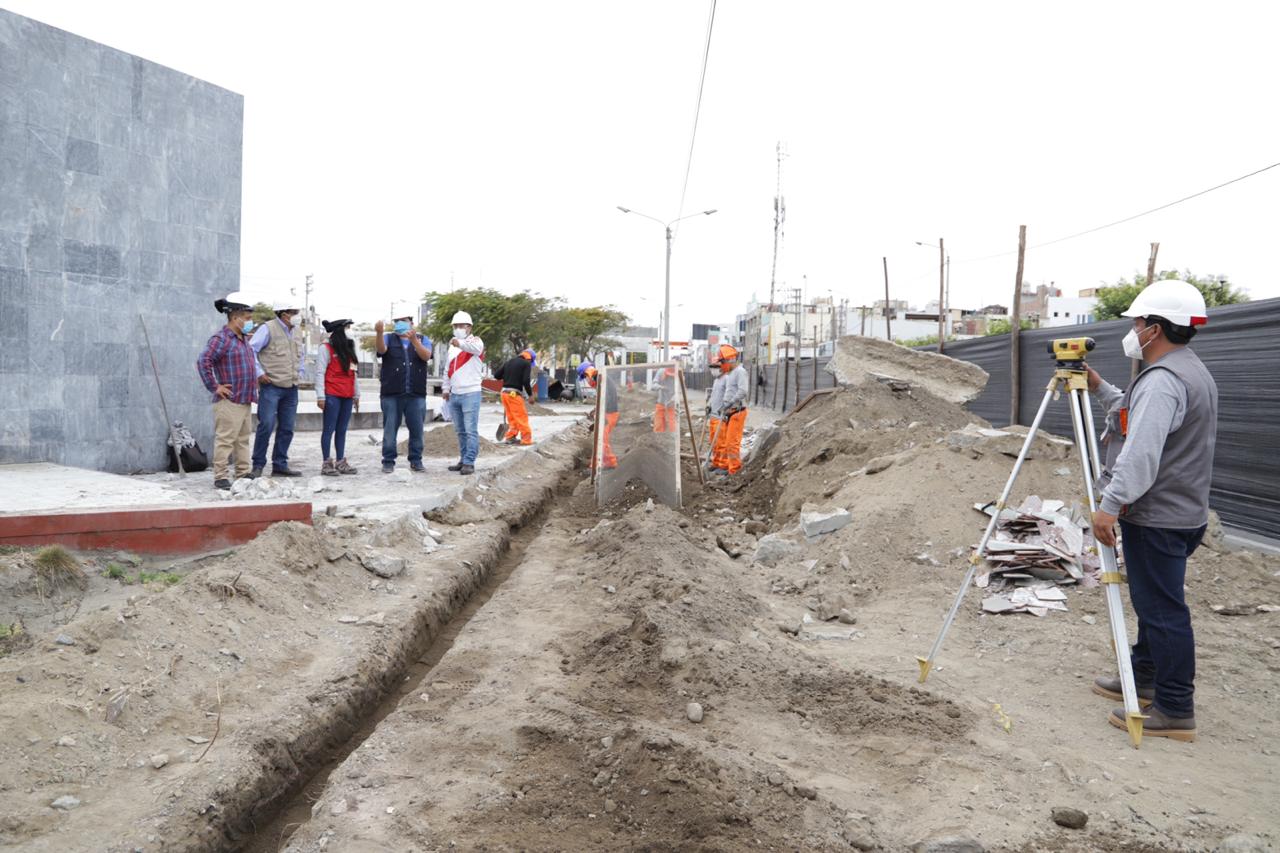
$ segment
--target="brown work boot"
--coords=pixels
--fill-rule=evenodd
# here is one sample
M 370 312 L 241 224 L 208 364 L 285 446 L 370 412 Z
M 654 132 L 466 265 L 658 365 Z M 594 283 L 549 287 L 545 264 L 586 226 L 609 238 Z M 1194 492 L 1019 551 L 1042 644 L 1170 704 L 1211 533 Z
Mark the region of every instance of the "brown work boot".
M 1152 706 L 1146 710 L 1147 718 L 1143 720 L 1143 735 L 1153 737 L 1163 737 L 1182 742 L 1194 742 L 1196 738 L 1196 722 L 1194 717 L 1178 718 L 1168 716 Z M 1125 707 L 1117 707 L 1111 712 L 1108 718 L 1109 724 L 1127 731 Z
M 1095 678 L 1091 690 L 1096 694 L 1117 701 L 1124 701 L 1121 683 L 1119 676 Z M 1139 705 L 1144 708 L 1150 706 L 1154 699 L 1155 691 L 1153 686 L 1144 686 L 1138 685 L 1136 689 Z
M 337 461 L 335 467 L 338 473 L 342 475 L 353 475 L 357 473 L 357 469 L 349 464 L 345 458 Z
M 325 459 L 322 463 L 320 474 L 326 476 L 338 476 L 338 471 L 333 461 L 329 459 Z

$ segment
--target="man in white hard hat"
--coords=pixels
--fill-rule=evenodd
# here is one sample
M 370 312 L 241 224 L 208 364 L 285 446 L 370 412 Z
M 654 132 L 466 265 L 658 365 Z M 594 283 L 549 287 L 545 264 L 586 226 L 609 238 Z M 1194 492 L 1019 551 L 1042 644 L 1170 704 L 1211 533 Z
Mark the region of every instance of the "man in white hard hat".
M 272 476 L 291 477 L 302 475 L 288 466 L 288 453 L 294 432 L 298 399 L 298 385 L 305 372 L 305 357 L 301 334 L 295 334 L 295 325 L 302 310 L 290 302 L 277 302 L 272 306 L 275 318 L 257 327 L 250 342 L 257 359 L 257 373 L 260 389 L 258 404 L 258 424 L 252 456 L 252 477 L 260 476 L 265 468 L 267 448 L 274 431 L 275 439 L 272 455 Z
M 448 467 L 464 475 L 472 474 L 479 449 L 478 419 L 481 401 L 481 385 L 484 374 L 484 342 L 473 334 L 473 321 L 468 312 L 458 311 L 452 318 L 453 337 L 450 342 L 446 357 L 446 371 L 442 383 L 443 398 L 449 406 L 451 419 L 457 433 L 460 455 L 457 463 Z
M 1202 540 L 1207 525 L 1217 422 L 1217 388 L 1211 374 L 1187 344 L 1207 319 L 1204 298 L 1195 286 L 1179 280 L 1161 280 L 1145 288 L 1123 314 L 1134 321 L 1122 344 L 1126 355 L 1147 365 L 1123 393 L 1089 369 L 1089 386 L 1108 410 L 1104 439 L 1106 462 L 1100 482 L 1102 499 L 1092 521 L 1095 536 L 1102 544 L 1115 545 L 1115 524 L 1119 523 L 1131 600 L 1138 619 L 1138 637 L 1130 652 L 1141 704 L 1149 704 L 1143 733 L 1183 741 L 1195 741 L 1194 691 L 1195 649 L 1191 620 L 1184 593 L 1186 562 Z M 1122 699 L 1119 678 L 1097 678 L 1093 691 L 1110 698 Z M 1111 724 L 1125 730 L 1125 708 L 1119 707 L 1108 718 Z

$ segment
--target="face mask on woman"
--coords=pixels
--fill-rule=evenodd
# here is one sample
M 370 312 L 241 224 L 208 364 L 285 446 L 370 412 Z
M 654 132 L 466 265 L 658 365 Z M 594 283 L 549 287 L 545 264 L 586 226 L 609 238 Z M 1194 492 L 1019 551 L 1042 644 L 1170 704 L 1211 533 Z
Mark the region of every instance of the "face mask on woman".
M 408 321 L 400 320 L 395 322 L 394 329 L 397 335 L 401 335 L 406 334 L 410 331 L 411 325 Z

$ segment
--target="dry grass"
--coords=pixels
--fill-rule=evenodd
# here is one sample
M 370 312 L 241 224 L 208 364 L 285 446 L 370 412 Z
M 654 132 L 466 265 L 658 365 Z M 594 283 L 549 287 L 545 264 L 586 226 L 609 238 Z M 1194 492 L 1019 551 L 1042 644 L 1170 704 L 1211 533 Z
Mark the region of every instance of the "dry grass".
M 71 586 L 83 588 L 87 582 L 85 573 L 79 562 L 61 545 L 51 545 L 40 549 L 35 555 L 33 561 L 37 591 L 42 598 Z

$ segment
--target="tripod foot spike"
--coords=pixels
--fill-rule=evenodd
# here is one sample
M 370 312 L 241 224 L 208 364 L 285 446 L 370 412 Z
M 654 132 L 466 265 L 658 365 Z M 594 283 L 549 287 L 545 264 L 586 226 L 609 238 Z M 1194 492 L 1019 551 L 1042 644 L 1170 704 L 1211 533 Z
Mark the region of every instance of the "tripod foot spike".
M 1143 722 L 1148 716 L 1140 713 L 1130 713 L 1126 715 L 1126 723 L 1128 732 L 1132 743 L 1135 749 L 1140 748 L 1143 734 Z
M 920 670 L 918 681 L 920 683 L 924 683 L 929 675 L 932 665 L 931 661 L 924 657 L 916 657 Z

